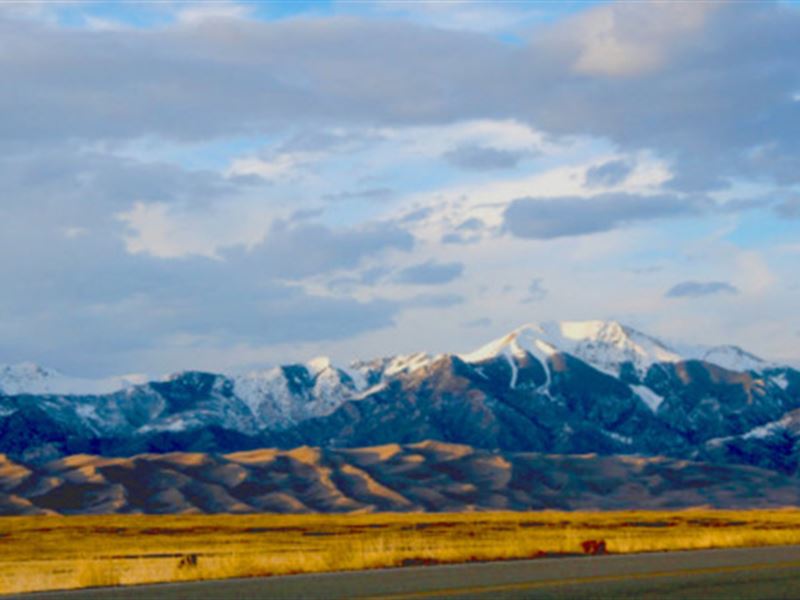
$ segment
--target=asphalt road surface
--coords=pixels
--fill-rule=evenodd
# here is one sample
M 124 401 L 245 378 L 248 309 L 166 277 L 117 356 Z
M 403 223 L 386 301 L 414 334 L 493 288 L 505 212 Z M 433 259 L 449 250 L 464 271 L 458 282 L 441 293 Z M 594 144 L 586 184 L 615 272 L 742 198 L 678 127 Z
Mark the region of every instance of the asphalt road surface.
M 783 598 L 800 599 L 800 546 L 734 549 L 589 557 L 541 559 L 536 560 L 380 570 L 268 578 L 259 578 L 33 594 L 22 596 L 27 599 L 37 598 L 73 600 L 107 599 L 114 600 L 151 598 L 161 600 L 227 598 L 239 600 L 262 599 L 342 599 L 409 600 L 462 598 L 490 599 L 507 598 L 657 598 L 722 599 L 749 598 L 761 600 Z

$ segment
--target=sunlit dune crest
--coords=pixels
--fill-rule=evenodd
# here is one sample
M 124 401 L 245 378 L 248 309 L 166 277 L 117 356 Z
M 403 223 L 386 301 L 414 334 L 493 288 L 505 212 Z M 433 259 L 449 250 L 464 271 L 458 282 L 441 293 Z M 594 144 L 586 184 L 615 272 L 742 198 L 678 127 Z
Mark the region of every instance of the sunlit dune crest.
M 258 449 L 260 450 L 255 450 L 232 453 L 226 455 L 226 458 L 235 462 L 250 464 L 267 464 L 273 461 L 278 454 L 279 451 L 275 449 Z

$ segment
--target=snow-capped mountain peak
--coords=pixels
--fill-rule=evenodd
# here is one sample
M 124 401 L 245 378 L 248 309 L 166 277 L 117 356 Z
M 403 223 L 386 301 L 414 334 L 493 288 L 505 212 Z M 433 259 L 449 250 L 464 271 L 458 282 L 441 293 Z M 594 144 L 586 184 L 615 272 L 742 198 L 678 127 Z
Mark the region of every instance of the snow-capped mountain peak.
M 56 379 L 59 375 L 57 372 L 46 369 L 33 363 L 26 362 L 13 365 L 6 365 L 0 366 L 0 391 L 7 394 L 14 394 L 25 393 L 37 389 L 41 389 L 48 385 L 49 381 Z
M 748 352 L 737 346 L 729 345 L 724 345 L 703 349 L 699 357 L 703 360 L 733 371 L 759 371 L 774 366 L 770 363 L 753 354 Z
M 329 357 L 322 356 L 314 358 L 306 363 L 306 367 L 312 376 L 316 376 L 326 370 L 334 368 L 331 361 Z
M 639 374 L 643 375 L 652 364 L 662 362 L 677 362 L 685 358 L 664 342 L 615 321 L 563 321 L 554 323 L 546 323 L 543 328 L 554 345 L 582 359 L 600 369 L 616 375 L 623 363 L 632 363 Z
M 479 362 L 509 352 L 518 355 L 527 351 L 536 356 L 548 355 L 558 352 L 569 353 L 591 364 L 601 370 L 618 376 L 621 364 L 632 363 L 639 374 L 644 374 L 652 364 L 660 362 L 677 362 L 684 358 L 663 342 L 615 321 L 561 321 L 527 324 L 473 352 L 461 356 L 466 362 Z
M 147 376 L 135 374 L 98 379 L 87 379 L 68 376 L 51 369 L 43 367 L 33 363 L 26 362 L 12 365 L 0 365 L 0 393 L 10 395 L 30 394 L 53 395 L 86 395 L 112 393 L 135 385 L 144 384 L 147 380 Z

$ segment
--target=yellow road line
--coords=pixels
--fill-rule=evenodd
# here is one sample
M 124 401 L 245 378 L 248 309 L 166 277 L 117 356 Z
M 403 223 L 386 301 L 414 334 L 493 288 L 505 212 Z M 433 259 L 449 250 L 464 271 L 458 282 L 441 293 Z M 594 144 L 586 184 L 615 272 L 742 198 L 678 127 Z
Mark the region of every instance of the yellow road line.
M 750 565 L 711 567 L 696 569 L 687 569 L 668 571 L 659 571 L 648 573 L 637 573 L 625 575 L 607 575 L 583 577 L 493 585 L 441 589 L 426 591 L 401 593 L 365 597 L 361 600 L 411 600 L 429 598 L 445 597 L 458 594 L 475 594 L 512 591 L 519 591 L 561 586 L 631 580 L 637 580 L 694 575 L 702 575 L 728 573 L 746 571 L 758 571 L 774 569 L 800 567 L 800 560 L 774 563 L 758 563 Z

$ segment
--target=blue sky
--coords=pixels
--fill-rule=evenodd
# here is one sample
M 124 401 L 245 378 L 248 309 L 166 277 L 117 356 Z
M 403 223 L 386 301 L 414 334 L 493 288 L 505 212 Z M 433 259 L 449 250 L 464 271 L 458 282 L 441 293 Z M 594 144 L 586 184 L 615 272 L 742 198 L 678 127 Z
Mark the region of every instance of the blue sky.
M 5 80 L 0 92 L 0 276 L 5 283 L 0 303 L 0 362 L 36 361 L 79 376 L 142 371 L 153 375 L 188 368 L 228 370 L 330 355 L 337 361 L 410 351 L 467 351 L 527 321 L 614 318 L 669 340 L 711 344 L 734 343 L 772 359 L 800 361 L 800 278 L 800 9 L 797 2 L 332 2 L 29 2 L 0 4 L 0 70 Z

